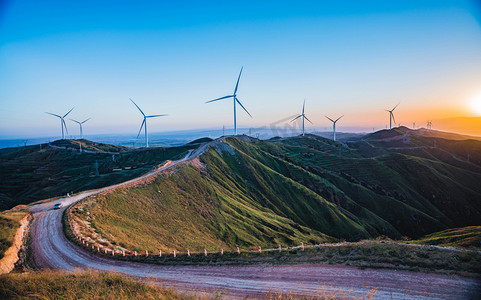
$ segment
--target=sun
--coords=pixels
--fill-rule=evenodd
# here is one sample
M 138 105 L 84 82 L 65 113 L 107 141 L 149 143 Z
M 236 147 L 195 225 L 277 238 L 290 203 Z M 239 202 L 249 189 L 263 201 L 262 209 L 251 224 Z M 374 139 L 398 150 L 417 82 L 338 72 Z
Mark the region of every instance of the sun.
M 470 103 L 471 108 L 476 114 L 481 115 L 481 93 L 480 93 L 473 98 L 472 99 Z

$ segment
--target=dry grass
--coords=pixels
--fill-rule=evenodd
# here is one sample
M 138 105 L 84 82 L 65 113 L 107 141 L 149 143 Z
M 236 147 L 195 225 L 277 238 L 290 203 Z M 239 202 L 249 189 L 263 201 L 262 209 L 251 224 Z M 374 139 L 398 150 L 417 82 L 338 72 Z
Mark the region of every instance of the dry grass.
M 0 212 L 0 259 L 3 258 L 6 250 L 13 245 L 14 238 L 17 231 L 20 226 L 20 220 L 24 218 L 28 214 L 28 210 L 17 210 L 19 211 L 12 210 Z
M 104 272 L 100 273 L 94 272 L 81 272 L 69 273 L 48 271 L 46 272 L 24 273 L 16 273 L 0 275 L 0 299 L 185 299 L 187 296 L 182 296 L 170 289 L 162 288 L 137 282 L 123 277 L 117 274 Z

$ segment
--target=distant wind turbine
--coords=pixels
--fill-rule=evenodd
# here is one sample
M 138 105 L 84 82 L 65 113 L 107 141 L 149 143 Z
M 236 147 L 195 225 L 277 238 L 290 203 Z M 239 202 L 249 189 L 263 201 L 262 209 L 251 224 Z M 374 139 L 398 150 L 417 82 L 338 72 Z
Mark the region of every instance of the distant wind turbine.
M 252 117 L 250 114 L 242 104 L 237 97 L 237 91 L 239 83 L 239 82 L 243 68 L 244 67 L 242 67 L 239 74 L 237 82 L 235 88 L 234 92 L 232 95 L 228 95 L 223 97 L 208 101 L 206 103 L 214 102 L 217 101 L 230 98 L 233 98 L 234 110 L 234 135 L 237 135 L 236 118 L 236 104 L 237 102 L 252 119 Z
M 148 138 L 147 125 L 147 121 L 146 123 L 147 118 L 151 118 L 163 116 L 167 116 L 166 114 L 158 115 L 152 115 L 146 116 L 140 108 L 133 100 L 129 98 L 135 106 L 136 106 L 143 116 L 143 121 L 142 123 L 139 131 L 137 137 L 138 138 L 141 132 L 143 127 L 145 126 L 144 130 L 145 132 L 145 146 L 147 149 L 148 145 Z
M 77 121 L 73 119 L 70 119 L 70 120 L 75 122 L 79 124 L 80 128 L 80 139 L 83 139 L 83 135 L 82 124 L 83 124 L 92 118 L 89 118 L 81 122 Z
M 341 119 L 343 116 L 340 117 L 335 120 L 332 119 L 326 116 L 324 116 L 328 119 L 332 122 L 333 122 L 333 140 L 336 141 L 336 125 L 337 121 Z
M 57 117 L 60 118 L 61 124 L 62 139 L 65 139 L 64 127 L 65 127 L 65 131 L 68 135 L 68 132 L 66 124 L 64 119 L 74 108 L 71 109 L 71 110 L 66 113 L 66 114 L 62 116 L 55 114 L 47 112 L 46 113 Z
M 303 120 L 306 120 L 310 122 L 312 125 L 312 123 L 305 115 L 305 98 L 304 101 L 302 110 L 302 114 L 301 114 L 295 118 L 290 122 L 292 122 L 301 117 L 302 117 L 302 136 L 306 135 L 305 134 L 305 121 Z
M 393 112 L 397 107 L 400 103 L 399 103 L 391 110 L 387 110 L 385 111 L 389 112 L 390 116 L 390 124 L 389 129 L 392 129 L 392 122 L 393 120 L 395 125 L 396 124 Z

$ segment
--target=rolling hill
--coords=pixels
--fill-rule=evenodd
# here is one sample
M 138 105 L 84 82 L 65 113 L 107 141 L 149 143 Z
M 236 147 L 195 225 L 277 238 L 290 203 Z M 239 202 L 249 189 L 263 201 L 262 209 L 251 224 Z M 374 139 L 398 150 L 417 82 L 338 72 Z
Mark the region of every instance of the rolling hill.
M 12 148 L 0 149 L 0 210 L 9 209 L 19 204 L 26 204 L 43 199 L 110 185 L 121 182 L 140 176 L 152 168 L 168 159 L 177 159 L 186 154 L 188 150 L 197 147 L 196 141 L 186 146 L 165 148 L 158 147 L 146 149 L 133 149 L 121 146 L 96 143 L 86 140 L 59 140 L 49 144 Z M 96 161 L 98 165 L 98 175 L 96 175 L 95 167 Z M 80 144 L 83 148 L 80 153 Z
M 481 224 L 481 142 L 476 140 L 446 139 L 444 135 L 426 134 L 421 130 L 416 131 L 401 127 L 391 130 L 384 130 L 368 135 L 357 141 L 341 143 L 313 135 L 274 139 L 263 141 L 244 136 L 224 138 L 208 143 L 207 149 L 197 160 L 160 175 L 153 183 L 141 187 L 125 188 L 91 198 L 93 205 L 76 211 L 78 217 L 87 219 L 93 229 L 104 239 L 120 248 L 145 249 L 152 251 L 180 248 L 201 251 L 205 248 L 211 249 L 258 246 L 294 245 L 301 242 L 314 243 L 336 239 L 356 240 L 384 235 L 396 239 L 403 237 L 418 238 L 427 234 L 450 228 Z

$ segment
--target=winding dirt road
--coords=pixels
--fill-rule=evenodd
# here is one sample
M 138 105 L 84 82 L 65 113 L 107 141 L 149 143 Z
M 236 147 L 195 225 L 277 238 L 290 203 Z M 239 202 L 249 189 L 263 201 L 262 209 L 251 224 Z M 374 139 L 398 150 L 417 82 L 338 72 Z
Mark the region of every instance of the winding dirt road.
M 367 294 L 372 288 L 378 288 L 375 299 L 472 299 L 480 290 L 480 285 L 475 279 L 444 275 L 391 270 L 365 270 L 344 266 L 316 265 L 264 265 L 242 266 L 161 266 L 119 261 L 93 255 L 67 240 L 63 233 L 61 220 L 65 207 L 88 196 L 145 178 L 173 166 L 178 163 L 195 157 L 203 151 L 190 152 L 184 159 L 175 162 L 164 168 L 128 182 L 92 191 L 85 192 L 74 196 L 32 206 L 34 217 L 32 225 L 32 244 L 34 261 L 40 267 L 54 268 L 70 270 L 77 268 L 91 268 L 119 272 L 169 286 L 183 286 L 183 289 L 224 290 L 229 297 L 241 297 L 247 295 L 258 295 L 270 290 L 287 291 L 292 290 L 300 294 L 308 295 L 316 291 L 325 283 L 328 290 L 330 285 L 347 291 L 352 289 L 352 293 Z M 64 208 L 59 210 L 52 210 L 52 206 L 60 201 Z

